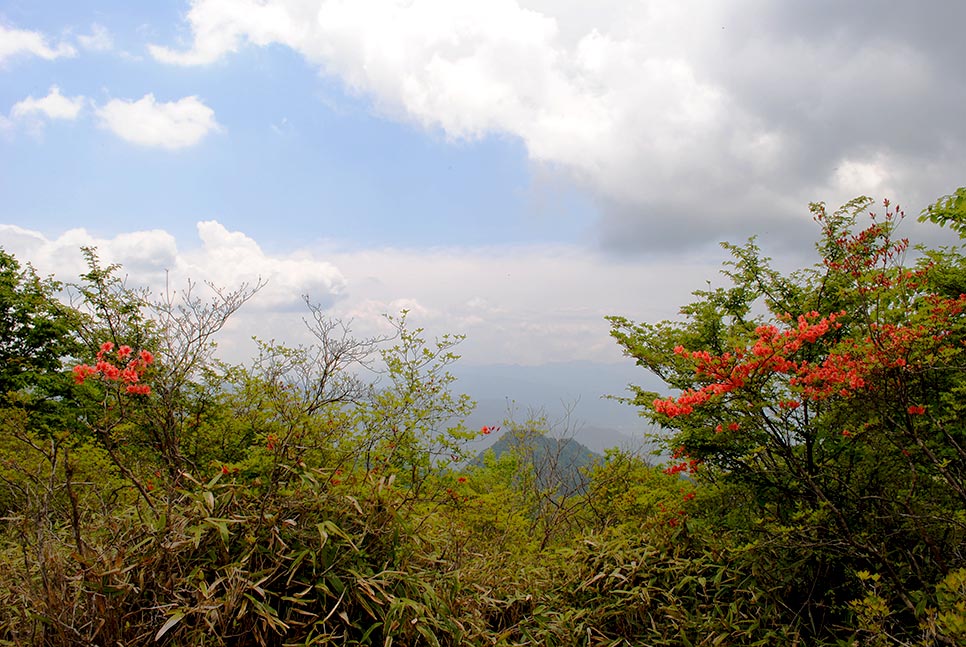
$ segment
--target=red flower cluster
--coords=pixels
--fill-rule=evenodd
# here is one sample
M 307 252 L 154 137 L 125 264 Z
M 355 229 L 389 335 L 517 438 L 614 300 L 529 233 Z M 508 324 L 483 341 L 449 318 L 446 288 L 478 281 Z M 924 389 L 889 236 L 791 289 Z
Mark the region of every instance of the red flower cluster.
M 793 325 L 783 332 L 775 325 L 761 325 L 755 331 L 757 339 L 749 350 L 741 349 L 715 356 L 706 351 L 688 351 L 681 345 L 674 348 L 675 354 L 694 361 L 696 375 L 713 381 L 697 390 L 687 390 L 676 398 L 655 399 L 653 403 L 655 411 L 673 417 L 692 413 L 695 407 L 703 405 L 716 396 L 723 395 L 745 386 L 749 379 L 764 373 L 781 373 L 793 375 L 792 384 L 802 379 L 805 394 L 814 397 L 821 394 L 815 386 L 826 382 L 847 383 L 856 389 L 864 385 L 857 372 L 845 363 L 828 358 L 820 367 L 813 367 L 804 361 L 800 363 L 788 358 L 806 343 L 814 343 L 831 331 L 842 326 L 837 320 L 846 312 L 832 313 L 825 317 L 814 311 L 797 317 Z M 786 314 L 785 321 L 792 322 L 791 316 Z M 797 407 L 797 402 L 788 408 Z
M 683 447 L 680 447 L 673 452 L 671 458 L 680 462 L 670 464 L 664 468 L 663 472 L 668 475 L 676 475 L 685 472 L 693 473 L 697 471 L 701 461 L 697 459 L 690 458 L 685 451 Z
M 88 378 L 99 375 L 107 380 L 125 383 L 127 393 L 135 395 L 150 395 L 150 386 L 140 383 L 141 378 L 148 366 L 154 362 L 154 357 L 148 350 L 142 350 L 135 355 L 130 346 L 122 345 L 114 352 L 114 344 L 106 341 L 100 348 L 94 365 L 80 364 L 73 367 L 74 382 L 81 385 Z M 110 356 L 113 353 L 118 362 L 127 362 L 122 366 L 115 365 Z
M 849 276 L 856 294 L 861 295 L 850 334 L 840 334 L 847 311 L 833 312 L 823 316 L 818 311 L 779 315 L 774 325 L 760 325 L 746 343 L 725 353 L 713 354 L 704 350 L 690 351 L 680 344 L 672 348 L 680 363 L 692 365 L 696 384 L 673 397 L 655 399 L 652 404 L 654 413 L 672 418 L 692 414 L 696 409 L 728 398 L 728 407 L 745 398 L 736 398 L 741 390 L 750 390 L 754 399 L 743 404 L 752 409 L 763 406 L 785 417 L 814 401 L 832 398 L 848 398 L 876 388 L 885 379 L 901 379 L 951 355 L 953 348 L 949 342 L 957 329 L 952 324 L 966 316 L 966 294 L 950 296 L 928 292 L 928 275 L 935 266 L 926 262 L 911 270 L 901 267 L 902 255 L 908 248 L 908 241 L 891 239 L 892 224 L 902 218 L 902 211 L 890 210 L 887 202 L 886 223 L 875 223 L 859 233 L 839 235 L 837 222 L 817 215 L 836 251 L 824 260 L 827 268 Z M 915 313 L 897 323 L 877 315 L 876 305 L 884 299 Z M 761 403 L 760 396 L 766 381 L 775 386 L 780 397 L 771 403 Z M 926 405 L 905 403 L 901 405 L 909 416 L 925 416 Z M 691 469 L 688 461 L 672 461 L 665 471 L 673 475 Z M 739 431 L 739 423 L 724 421 L 714 426 L 714 432 Z M 842 429 L 841 437 L 852 438 L 856 432 Z
M 480 431 L 481 435 L 488 435 L 501 429 L 501 427 L 497 426 L 483 426 Z
M 740 348 L 718 355 L 703 351 L 689 351 L 679 345 L 674 348 L 674 353 L 693 362 L 695 375 L 709 382 L 698 389 L 688 389 L 676 397 L 653 400 L 654 411 L 670 418 L 689 414 L 712 399 L 735 391 L 762 376 L 786 375 L 788 385 L 799 393 L 799 398 L 779 400 L 778 408 L 794 411 L 806 400 L 821 400 L 836 396 L 848 397 L 866 388 L 874 376 L 885 369 L 906 369 L 910 356 L 925 343 L 938 351 L 944 341 L 942 333 L 937 334 L 925 325 L 870 324 L 869 335 L 861 340 L 843 339 L 819 363 L 797 358 L 795 354 L 807 344 L 815 344 L 843 325 L 837 320 L 846 315 L 845 311 L 832 313 L 824 317 L 813 311 L 794 318 L 786 314 L 782 319 L 789 324 L 785 331 L 774 325 L 758 326 L 751 348 Z M 938 322 L 948 321 L 966 312 L 966 294 L 952 299 L 929 294 L 930 316 Z M 909 413 L 919 416 L 918 408 L 910 408 Z M 724 431 L 720 424 L 715 431 Z

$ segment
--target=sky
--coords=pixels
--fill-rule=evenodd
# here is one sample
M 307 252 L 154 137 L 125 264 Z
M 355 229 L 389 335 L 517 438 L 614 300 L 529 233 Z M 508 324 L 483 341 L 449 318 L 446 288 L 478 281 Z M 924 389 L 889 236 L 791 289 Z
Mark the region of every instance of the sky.
M 674 317 L 693 290 L 720 284 L 721 243 L 758 236 L 765 251 L 785 268 L 810 263 L 816 230 L 807 205 L 820 200 L 834 207 L 859 194 L 896 200 L 909 214 L 902 233 L 929 243 L 945 239 L 914 220 L 923 207 L 966 183 L 966 3 L 955 0 L 915 3 L 735 0 L 240 0 L 68 1 L 0 0 L 0 247 L 67 281 L 83 270 L 79 246 L 94 244 L 105 261 L 121 263 L 132 284 L 182 285 L 188 277 L 226 287 L 268 281 L 221 335 L 223 352 L 240 358 L 251 352 L 250 335 L 299 343 L 304 293 L 362 334 L 380 329 L 383 314 L 405 310 L 431 334 L 464 333 L 463 361 L 471 365 L 623 361 L 603 318 L 612 313 L 647 322 Z

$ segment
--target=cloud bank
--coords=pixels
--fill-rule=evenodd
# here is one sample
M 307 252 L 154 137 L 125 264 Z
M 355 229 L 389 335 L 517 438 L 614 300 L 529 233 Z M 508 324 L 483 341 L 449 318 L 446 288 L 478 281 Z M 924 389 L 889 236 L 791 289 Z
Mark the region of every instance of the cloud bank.
M 290 344 L 310 342 L 301 320 L 308 314 L 301 297 L 307 295 L 330 315 L 350 322 L 355 335 L 365 336 L 387 332 L 386 315 L 408 310 L 413 324 L 427 328 L 428 334 L 461 333 L 468 337 L 460 350 L 468 364 L 540 364 L 556 361 L 586 360 L 604 362 L 621 360 L 618 349 L 609 337 L 605 315 L 618 314 L 651 321 L 675 316 L 677 307 L 718 270 L 721 253 L 630 264 L 574 246 L 546 246 L 482 248 L 327 250 L 268 253 L 243 232 L 230 231 L 214 220 L 196 224 L 200 245 L 188 249 L 163 230 L 132 231 L 109 238 L 96 238 L 83 229 L 71 229 L 51 239 L 36 231 L 10 225 L 0 225 L 0 245 L 23 261 L 31 261 L 39 271 L 72 282 L 85 269 L 79 247 L 96 246 L 102 261 L 121 263 L 131 285 L 183 289 L 189 278 L 229 289 L 261 280 L 268 282 L 225 329 L 220 346 L 230 359 L 241 361 L 251 356 L 250 337 L 275 338 Z

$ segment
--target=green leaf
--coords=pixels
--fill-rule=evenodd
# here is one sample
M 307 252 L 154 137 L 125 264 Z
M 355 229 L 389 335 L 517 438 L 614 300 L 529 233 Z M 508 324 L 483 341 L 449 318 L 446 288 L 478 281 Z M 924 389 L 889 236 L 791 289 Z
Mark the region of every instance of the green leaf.
M 929 221 L 942 226 L 947 226 L 957 232 L 961 238 L 966 236 L 966 187 L 961 187 L 949 195 L 944 196 L 923 210 L 919 218 L 919 222 Z
M 205 522 L 215 527 L 218 531 L 225 546 L 228 547 L 230 536 L 226 521 L 222 519 L 210 518 L 206 518 Z

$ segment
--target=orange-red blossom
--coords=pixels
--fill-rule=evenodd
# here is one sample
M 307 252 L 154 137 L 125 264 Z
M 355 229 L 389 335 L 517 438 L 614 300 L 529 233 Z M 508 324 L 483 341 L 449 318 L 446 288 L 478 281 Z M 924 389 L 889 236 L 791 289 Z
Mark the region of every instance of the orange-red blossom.
M 141 378 L 146 369 L 154 360 L 153 354 L 146 350 L 142 350 L 135 355 L 129 346 L 122 344 L 114 354 L 114 343 L 106 342 L 100 346 L 95 365 L 80 364 L 73 367 L 74 383 L 81 384 L 88 378 L 100 375 L 105 379 L 126 384 L 126 392 L 135 395 L 150 395 L 150 386 L 140 383 Z M 114 364 L 111 357 L 112 352 L 116 357 L 117 361 L 127 363 L 120 366 Z
M 924 336 L 924 329 L 893 326 L 872 326 L 877 338 L 867 337 L 860 345 L 851 340 L 840 342 L 838 349 L 817 363 L 792 358 L 804 345 L 814 343 L 843 326 L 838 320 L 847 314 L 843 311 L 823 316 L 814 311 L 799 316 L 787 330 L 780 330 L 776 325 L 761 325 L 755 331 L 756 338 L 750 349 L 737 349 L 732 353 L 713 355 L 705 351 L 689 351 L 678 345 L 674 350 L 677 355 L 694 360 L 696 375 L 712 381 L 698 389 L 690 389 L 676 397 L 654 400 L 653 405 L 656 412 L 672 417 L 687 415 L 716 396 L 727 394 L 743 387 L 756 376 L 768 374 L 783 374 L 789 377 L 789 385 L 798 389 L 801 400 L 817 400 L 839 395 L 844 397 L 864 388 L 870 372 L 888 366 L 903 367 L 912 342 Z M 790 399 L 779 402 L 780 408 L 793 410 L 802 404 L 799 400 Z
M 759 375 L 788 375 L 788 384 L 798 391 L 798 399 L 784 399 L 777 402 L 780 409 L 794 410 L 807 400 L 820 400 L 835 396 L 847 397 L 865 388 L 872 373 L 886 369 L 905 369 L 916 343 L 942 344 L 947 334 L 942 327 L 938 333 L 924 325 L 870 324 L 868 336 L 861 340 L 842 339 L 820 363 L 790 358 L 805 345 L 814 343 L 843 326 L 838 320 L 847 314 L 843 311 L 823 316 L 813 311 L 797 317 L 795 321 L 787 314 L 782 319 L 793 324 L 784 331 L 773 325 L 761 325 L 755 331 L 756 338 L 750 349 L 737 348 L 733 353 L 714 355 L 706 351 L 689 351 L 680 345 L 674 348 L 675 354 L 693 361 L 695 375 L 711 381 L 698 389 L 688 389 L 678 396 L 653 401 L 654 410 L 671 418 L 689 414 L 715 397 L 738 390 Z M 925 297 L 932 320 L 945 322 L 966 312 L 966 294 L 952 299 L 930 294 Z M 911 415 L 923 415 L 926 407 L 912 404 L 906 411 Z M 733 421 L 726 426 L 732 432 L 741 428 Z M 725 429 L 720 423 L 714 430 L 720 434 Z

